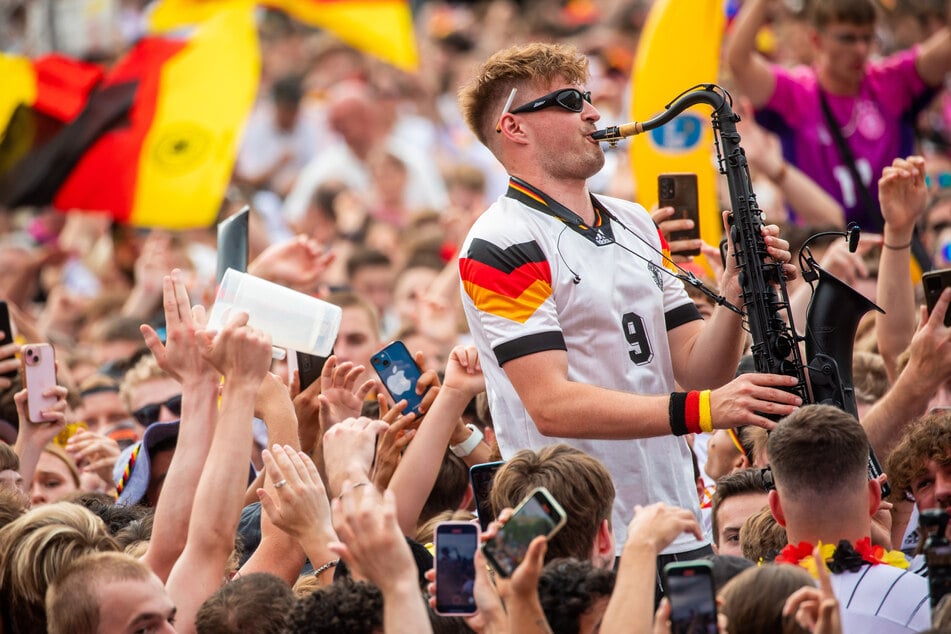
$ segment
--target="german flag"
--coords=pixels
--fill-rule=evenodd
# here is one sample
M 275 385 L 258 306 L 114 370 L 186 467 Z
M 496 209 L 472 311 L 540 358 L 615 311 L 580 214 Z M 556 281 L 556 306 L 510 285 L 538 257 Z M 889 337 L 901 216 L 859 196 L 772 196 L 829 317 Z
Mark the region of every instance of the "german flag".
M 237 1 L 221 6 L 214 15 L 187 34 L 154 35 L 143 38 L 103 81 L 106 86 L 137 82 L 136 94 L 126 124 L 105 133 L 83 156 L 53 200 L 56 208 L 110 211 L 117 220 L 141 226 L 179 229 L 212 225 L 216 218 L 230 177 L 242 130 L 255 98 L 259 77 L 260 61 L 251 2 Z
M 4 88 L 0 93 L 0 204 L 10 207 L 22 205 L 45 205 L 51 202 L 52 196 L 81 154 L 102 130 L 109 126 L 116 115 L 106 113 L 100 100 L 89 102 L 103 76 L 103 71 L 98 65 L 77 61 L 61 55 L 48 55 L 32 60 L 21 57 L 0 54 L 0 76 L 4 77 Z M 125 111 L 130 106 L 126 98 Z
M 465 290 L 478 309 L 520 323 L 525 323 L 552 293 L 550 266 L 539 246 L 534 241 L 511 245 L 504 249 L 482 239 L 473 239 L 465 258 L 461 258 L 459 264 L 461 277 Z

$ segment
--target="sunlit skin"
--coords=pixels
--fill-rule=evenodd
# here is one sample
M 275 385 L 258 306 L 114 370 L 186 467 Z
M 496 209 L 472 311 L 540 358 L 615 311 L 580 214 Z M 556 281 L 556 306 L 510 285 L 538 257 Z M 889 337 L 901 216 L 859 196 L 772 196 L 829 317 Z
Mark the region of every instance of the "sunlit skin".
M 860 25 L 848 23 L 832 23 L 816 34 L 815 42 L 820 52 L 818 67 L 819 76 L 824 88 L 835 94 L 856 94 L 865 75 L 867 63 L 874 46 L 875 24 Z
M 79 419 L 86 423 L 88 429 L 93 432 L 107 435 L 113 426 L 130 418 L 130 414 L 119 396 L 118 392 L 106 391 L 101 391 L 89 394 L 83 398 L 81 407 L 78 412 Z
M 370 357 L 382 347 L 379 335 L 376 331 L 367 312 L 361 307 L 354 306 L 343 308 L 341 324 L 334 347 L 334 352 L 339 362 L 351 361 L 356 365 L 363 365 L 367 370 L 360 378 L 357 383 L 373 377 L 370 362 Z
M 742 457 L 726 430 L 717 430 L 709 437 L 707 448 L 707 460 L 704 466 L 704 472 L 714 481 L 732 472 Z
M 922 473 L 912 481 L 910 489 L 919 511 L 942 508 L 947 511 L 951 509 L 951 460 L 944 463 L 939 463 L 931 459 L 924 461 Z
M 34 475 L 30 490 L 30 500 L 32 507 L 57 502 L 66 496 L 79 490 L 70 470 L 66 464 L 56 456 L 44 451 L 40 456 Z
M 129 400 L 131 413 L 144 406 L 155 403 L 162 403 L 174 396 L 182 393 L 182 387 L 176 380 L 169 377 L 156 377 L 145 381 L 135 386 L 131 392 Z M 176 420 L 180 418 L 163 406 L 160 410 L 157 422 L 164 422 Z M 145 430 L 136 422 L 140 435 Z
M 728 497 L 719 504 L 717 511 L 717 519 L 718 533 L 716 541 L 718 555 L 724 555 L 743 556 L 739 536 L 740 529 L 748 517 L 758 512 L 768 505 L 768 495 L 764 492 L 743 494 Z
M 162 583 L 156 575 L 152 574 L 148 579 L 124 579 L 102 583 L 97 589 L 99 609 L 99 634 L 137 634 L 145 631 L 151 634 L 175 633 L 174 620 L 176 610 Z

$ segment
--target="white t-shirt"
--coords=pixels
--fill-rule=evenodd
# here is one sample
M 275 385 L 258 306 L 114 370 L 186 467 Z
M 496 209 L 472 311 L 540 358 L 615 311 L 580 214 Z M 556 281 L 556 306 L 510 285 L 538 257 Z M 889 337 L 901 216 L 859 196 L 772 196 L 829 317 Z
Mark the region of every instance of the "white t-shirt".
M 832 575 L 831 581 L 836 596 L 839 601 L 843 633 L 898 634 L 923 631 L 931 627 L 928 580 L 908 570 L 904 570 L 888 565 L 869 565 L 856 572 L 845 572 Z

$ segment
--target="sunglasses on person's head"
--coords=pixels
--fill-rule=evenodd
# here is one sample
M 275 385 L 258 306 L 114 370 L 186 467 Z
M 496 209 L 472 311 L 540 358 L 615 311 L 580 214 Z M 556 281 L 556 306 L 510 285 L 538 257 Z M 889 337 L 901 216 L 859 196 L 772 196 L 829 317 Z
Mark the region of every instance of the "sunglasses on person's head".
M 164 405 L 174 416 L 181 416 L 181 408 L 182 394 L 171 397 L 163 402 L 154 403 L 148 404 L 132 412 L 132 416 L 142 425 L 146 427 L 157 422 L 159 418 L 161 409 Z
M 556 105 L 571 112 L 581 112 L 584 107 L 584 102 L 591 103 L 591 95 L 590 91 L 582 92 L 573 88 L 567 88 L 558 90 L 543 96 L 510 111 L 513 114 L 534 112 L 540 110 Z

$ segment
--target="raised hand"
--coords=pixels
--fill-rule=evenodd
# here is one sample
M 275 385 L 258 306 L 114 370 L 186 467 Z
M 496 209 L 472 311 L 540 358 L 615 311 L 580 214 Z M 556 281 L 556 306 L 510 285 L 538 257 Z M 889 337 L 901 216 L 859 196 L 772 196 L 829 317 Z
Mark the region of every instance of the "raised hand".
M 402 400 L 380 417 L 390 426 L 380 434 L 377 442 L 376 455 L 371 475 L 374 485 L 380 490 L 386 489 L 400 461 L 403 451 L 415 435 L 419 422 L 413 412 L 403 415 L 399 414 L 407 405 L 406 400 Z
M 24 388 L 14 395 L 14 401 L 16 406 L 19 422 L 18 446 L 20 436 L 30 443 L 41 448 L 58 435 L 66 427 L 67 388 L 58 385 L 45 389 L 43 396 L 57 398 L 56 403 L 40 411 L 43 421 L 35 422 L 30 421 L 28 409 L 28 389 Z
M 95 474 L 106 483 L 112 483 L 113 469 L 121 452 L 117 442 L 111 438 L 79 427 L 67 442 L 66 450 L 81 471 Z
M 325 434 L 323 440 L 324 462 L 330 494 L 334 496 L 339 495 L 343 488 L 344 481 L 368 483 L 376 446 L 378 434 L 387 428 L 387 424 L 381 420 L 374 420 L 364 417 L 347 419 L 331 427 Z
M 658 502 L 645 507 L 639 505 L 635 506 L 635 514 L 628 527 L 628 543 L 641 545 L 646 544 L 659 554 L 664 549 L 668 546 L 681 534 L 687 532 L 692 534 L 699 540 L 703 539 L 702 532 L 693 513 L 685 509 Z
M 258 255 L 248 266 L 248 273 L 290 288 L 304 292 L 315 291 L 323 275 L 335 258 L 334 254 L 328 251 L 316 240 L 303 235 L 299 235 L 284 242 L 271 245 Z
M 0 332 L 0 391 L 5 390 L 12 385 L 12 380 L 3 376 L 4 374 L 18 371 L 20 364 L 19 360 L 15 356 L 19 351 L 19 345 L 12 341 L 8 341 L 4 338 L 6 333 Z
M 247 381 L 260 383 L 269 369 L 271 361 L 271 339 L 269 335 L 248 326 L 248 314 L 242 311 L 236 313 L 222 330 L 216 333 L 205 330 L 198 332 L 202 357 L 220 371 L 227 380 Z
M 892 165 L 885 168 L 878 182 L 880 204 L 886 227 L 909 237 L 926 206 L 928 195 L 927 187 L 925 183 L 925 159 L 920 156 L 910 156 L 906 158 L 897 158 L 893 160 Z
M 198 333 L 206 324 L 206 315 L 203 307 L 199 305 L 192 307 L 187 292 L 182 273 L 179 269 L 174 269 L 170 275 L 164 276 L 162 281 L 163 303 L 166 326 L 166 340 L 163 344 L 155 330 L 147 324 L 140 327 L 146 344 L 153 354 L 160 368 L 184 385 L 202 376 L 210 376 L 216 374 L 215 369 L 202 358 Z
M 289 446 L 273 445 L 271 449 L 262 452 L 270 487 L 256 489 L 264 511 L 276 526 L 303 544 L 313 539 L 329 541 L 336 538 L 332 525 L 330 506 L 325 488 L 314 464 L 304 452 L 298 452 Z
M 338 364 L 335 356 L 330 356 L 321 372 L 319 404 L 321 429 L 325 432 L 337 423 L 348 418 L 359 417 L 362 409 L 363 401 L 376 384 L 376 380 L 370 379 L 358 386 L 355 384 L 366 369 L 360 365 L 356 366 L 350 361 Z
M 694 221 L 687 219 L 671 219 L 676 211 L 674 207 L 661 207 L 651 213 L 652 219 L 668 243 L 671 253 L 700 249 L 703 242 L 699 239 L 692 239 L 671 241 L 670 237 L 673 232 L 694 229 Z M 676 262 L 688 262 L 693 260 L 693 256 L 671 255 L 672 259 Z
M 457 346 L 451 350 L 446 367 L 443 389 L 453 389 L 461 392 L 470 398 L 485 390 L 485 382 L 477 349 L 473 344 L 469 346 Z

